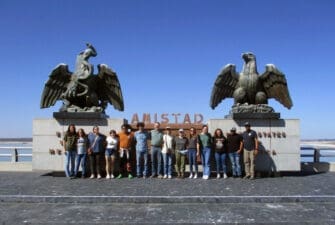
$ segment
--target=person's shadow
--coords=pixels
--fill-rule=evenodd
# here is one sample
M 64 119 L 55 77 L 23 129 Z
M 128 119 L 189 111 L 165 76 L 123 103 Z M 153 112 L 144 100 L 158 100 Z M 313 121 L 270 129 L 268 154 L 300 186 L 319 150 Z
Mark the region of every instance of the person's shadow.
M 270 156 L 276 153 L 270 150 L 266 150 L 264 146 L 263 146 L 261 142 L 259 142 L 259 149 L 258 154 L 255 159 L 255 171 L 256 173 L 259 172 L 263 175 L 266 176 L 273 176 L 277 171 L 277 169 L 272 157 Z

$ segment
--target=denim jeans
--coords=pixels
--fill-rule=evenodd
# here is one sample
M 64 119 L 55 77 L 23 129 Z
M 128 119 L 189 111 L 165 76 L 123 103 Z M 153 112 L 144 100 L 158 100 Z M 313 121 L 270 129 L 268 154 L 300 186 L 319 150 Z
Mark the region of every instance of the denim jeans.
M 198 173 L 197 155 L 197 150 L 195 149 L 188 149 L 188 156 L 190 171 L 190 173 L 193 173 L 193 164 L 195 168 L 195 173 Z
M 151 170 L 152 168 L 152 173 L 150 173 L 154 176 L 157 175 L 161 175 L 162 173 L 162 163 L 161 165 L 162 158 L 161 147 L 151 146 L 151 159 L 152 165 Z M 157 167 L 157 171 L 156 169 Z
M 70 150 L 72 151 L 66 151 L 65 154 L 65 171 L 66 177 L 69 177 L 74 175 L 75 164 L 76 152 L 75 150 Z
M 143 176 L 147 176 L 148 164 L 148 155 L 147 151 L 136 151 L 136 160 L 137 172 L 137 176 L 141 176 L 142 172 L 142 168 L 141 161 L 143 158 L 144 164 Z
M 215 152 L 216 168 L 216 170 L 219 175 L 221 167 L 223 171 L 223 173 L 227 173 L 226 164 L 225 159 L 226 161 L 226 153 L 221 153 Z
M 240 159 L 240 154 L 236 152 L 232 152 L 234 153 L 229 153 L 229 157 L 232 165 L 232 170 L 233 176 L 241 176 L 241 172 Z
M 172 175 L 172 154 L 170 153 L 163 153 L 164 168 L 163 169 L 164 175 Z
M 86 174 L 86 162 L 87 154 L 77 154 L 76 159 L 76 163 L 75 172 L 74 172 L 76 177 L 78 174 L 79 169 L 79 165 L 81 165 L 82 172 L 82 176 L 85 176 Z
M 202 161 L 203 171 L 203 175 L 210 176 L 210 158 L 211 148 L 207 147 L 206 147 L 204 148 L 203 148 L 201 153 L 202 155 Z

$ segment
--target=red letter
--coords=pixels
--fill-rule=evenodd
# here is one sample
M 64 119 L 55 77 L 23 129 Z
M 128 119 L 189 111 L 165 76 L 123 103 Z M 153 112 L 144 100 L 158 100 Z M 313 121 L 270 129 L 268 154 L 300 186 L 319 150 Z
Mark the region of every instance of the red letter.
M 167 113 L 163 113 L 161 116 L 162 121 L 160 122 L 163 124 L 168 124 L 169 122 L 169 120 L 167 116 L 169 115 Z
M 151 120 L 150 113 L 144 113 L 143 116 L 143 122 L 146 124 L 150 124 L 151 122 Z
M 177 117 L 180 116 L 180 113 L 175 113 L 177 114 L 173 113 L 172 114 L 173 117 L 174 115 L 175 119 L 175 124 L 178 124 L 178 118 Z
M 203 115 L 201 114 L 194 114 L 194 124 L 202 124 L 203 120 Z
M 137 124 L 139 122 L 138 115 L 136 112 L 135 115 L 134 113 L 131 121 L 131 124 Z
M 187 114 L 189 113 L 185 114 L 184 120 L 184 124 L 191 124 L 191 122 L 189 114 Z

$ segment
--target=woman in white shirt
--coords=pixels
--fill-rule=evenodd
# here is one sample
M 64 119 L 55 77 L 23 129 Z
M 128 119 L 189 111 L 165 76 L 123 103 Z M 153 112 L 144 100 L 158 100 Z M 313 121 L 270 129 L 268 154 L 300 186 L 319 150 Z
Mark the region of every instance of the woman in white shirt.
M 86 174 L 86 162 L 87 154 L 88 142 L 87 137 L 83 129 L 79 129 L 78 131 L 77 138 L 77 153 L 76 158 L 75 169 L 74 173 L 76 178 L 78 176 L 79 166 L 80 165 L 81 165 L 82 173 L 81 177 L 84 178 L 85 178 Z
M 107 176 L 106 174 L 106 179 L 109 179 L 114 178 L 114 170 L 115 156 L 118 150 L 119 143 L 119 139 L 116 134 L 116 132 L 115 130 L 111 130 L 110 133 L 110 137 L 109 135 L 106 139 L 107 143 L 106 151 L 105 152 L 106 166 L 106 170 Z
M 172 156 L 174 149 L 175 145 L 174 136 L 171 135 L 171 131 L 170 127 L 166 127 L 166 134 L 163 135 L 163 149 L 162 147 L 163 162 L 164 166 L 163 164 L 164 179 L 168 178 L 171 179 L 172 177 Z

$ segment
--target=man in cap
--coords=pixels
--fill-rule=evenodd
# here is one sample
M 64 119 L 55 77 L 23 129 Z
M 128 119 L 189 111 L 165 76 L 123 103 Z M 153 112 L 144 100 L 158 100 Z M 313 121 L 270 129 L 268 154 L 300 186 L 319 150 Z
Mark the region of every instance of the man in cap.
M 244 161 L 245 171 L 246 175 L 245 175 L 244 179 L 249 179 L 247 178 L 254 179 L 255 177 L 255 166 L 254 161 L 255 157 L 258 153 L 258 143 L 257 134 L 255 131 L 251 129 L 251 126 L 249 122 L 247 122 L 243 125 L 245 125 L 245 130 L 243 134 L 242 133 L 244 152 L 243 150 L 244 156 Z
M 243 139 L 241 135 L 236 132 L 236 127 L 232 127 L 229 134 L 227 136 L 227 145 L 228 153 L 232 166 L 232 173 L 234 178 L 239 177 L 241 177 L 240 155 L 242 153 L 243 147 Z

